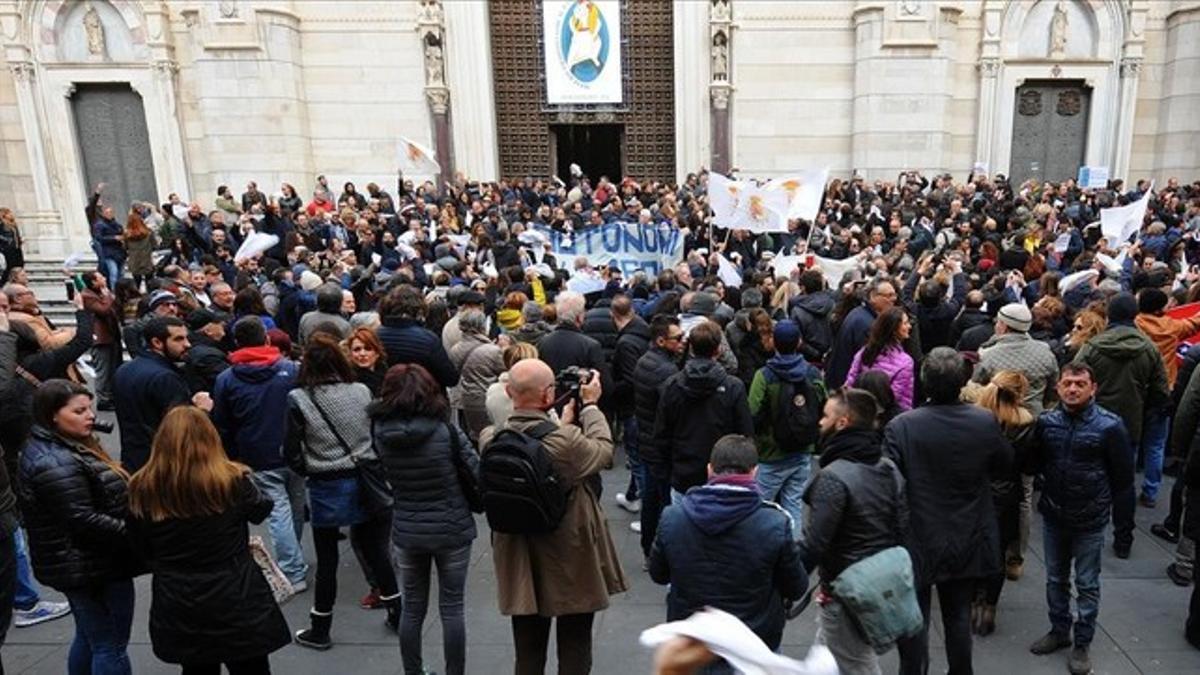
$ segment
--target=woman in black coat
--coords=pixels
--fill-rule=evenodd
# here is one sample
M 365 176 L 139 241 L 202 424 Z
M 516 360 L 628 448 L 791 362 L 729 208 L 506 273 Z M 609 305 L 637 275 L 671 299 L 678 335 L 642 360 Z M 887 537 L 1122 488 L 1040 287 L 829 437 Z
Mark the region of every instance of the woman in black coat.
M 171 409 L 159 427 L 148 463 L 129 481 L 131 526 L 135 540 L 150 562 L 153 574 L 150 634 L 154 654 L 165 662 L 181 664 L 184 675 L 218 674 L 223 663 L 231 674 L 264 675 L 270 672 L 268 655 L 291 641 L 289 630 L 264 576 L 250 555 L 248 523 L 261 523 L 271 512 L 272 502 L 253 485 L 248 467 L 227 460 L 218 433 L 206 414 L 190 405 Z
M 478 457 L 466 434 L 446 422 L 449 406 L 443 389 L 425 368 L 416 364 L 397 364 L 388 371 L 379 397 L 370 407 L 374 445 L 387 471 L 395 499 L 391 535 L 394 562 L 402 577 L 404 601 L 400 629 L 400 645 L 405 674 L 422 674 L 421 633 L 427 609 L 431 567 L 437 565 L 439 587 L 439 606 L 447 675 L 459 675 L 465 671 L 465 625 L 463 616 L 464 592 L 471 547 L 476 535 L 475 522 L 458 475 L 458 466 L 473 474 L 477 472 Z
M 92 393 L 84 386 L 57 378 L 41 384 L 32 397 L 33 431 L 21 454 L 17 486 L 28 537 L 33 570 L 39 581 L 66 594 L 77 628 L 68 657 L 67 672 L 127 674 L 133 672 L 127 653 L 135 596 L 132 579 L 139 567 L 127 533 L 128 473 L 104 452 L 93 433 L 94 417 Z

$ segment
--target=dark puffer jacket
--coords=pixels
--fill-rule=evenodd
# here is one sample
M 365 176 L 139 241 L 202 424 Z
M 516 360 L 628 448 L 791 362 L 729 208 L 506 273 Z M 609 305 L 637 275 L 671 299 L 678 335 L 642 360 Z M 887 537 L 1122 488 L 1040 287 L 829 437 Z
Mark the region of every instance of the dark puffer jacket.
M 671 468 L 670 487 L 682 493 L 695 486 L 705 484 L 706 469 L 714 443 L 725 434 L 737 434 L 752 437 L 754 432 L 745 386 L 740 380 L 727 374 L 720 364 L 711 359 L 694 358 L 687 362 L 683 370 L 668 381 L 661 394 L 656 417 L 654 445 Z
M 392 525 L 392 542 L 396 547 L 421 551 L 436 551 L 456 548 L 470 544 L 476 538 L 476 525 L 458 480 L 452 453 L 451 432 L 458 435 L 460 457 L 474 473 L 478 468 L 478 456 L 466 435 L 441 420 L 423 417 L 410 418 L 388 417 L 373 421 L 374 448 L 386 468 L 395 498 Z
M 645 354 L 650 344 L 649 325 L 641 317 L 634 316 L 619 332 L 612 361 L 612 376 L 614 387 L 612 398 L 616 412 L 623 418 L 634 413 L 634 374 L 638 360 Z
M 802 341 L 801 349 L 806 359 L 813 361 L 821 361 L 828 354 L 834 339 L 830 317 L 836 303 L 833 297 L 826 291 L 797 296 L 791 303 L 790 317 L 800 325 Z
M 1080 412 L 1072 413 L 1060 408 L 1042 413 L 1037 422 L 1033 447 L 1035 467 L 1043 478 L 1043 489 L 1038 506 L 1040 513 L 1060 527 L 1082 532 L 1104 528 L 1108 521 L 1114 495 L 1131 485 L 1134 477 L 1129 437 L 1121 418 L 1093 402 Z
M 785 621 L 782 600 L 799 598 L 807 587 L 807 579 L 793 538 L 790 518 L 780 507 L 762 500 L 755 488 L 723 483 L 731 478 L 718 476 L 708 485 L 690 490 L 680 506 L 670 506 L 663 513 L 649 559 L 648 570 L 654 582 L 672 585 L 668 597 L 667 620 L 681 620 L 707 605 L 719 608 L 739 618 L 772 649 L 779 648 Z
M 378 337 L 385 350 L 389 367 L 401 363 L 416 363 L 426 368 L 443 387 L 452 387 L 459 383 L 459 374 L 452 364 L 440 338 L 412 319 L 400 318 L 384 318 L 377 332 Z
M 903 497 L 903 479 L 891 461 L 882 459 L 878 435 L 874 430 L 849 429 L 832 436 L 825 445 L 820 460 L 820 467 L 803 493 L 807 514 L 802 541 L 802 553 L 807 567 L 818 566 L 822 582 L 830 582 L 849 566 L 874 554 L 903 542 L 909 520 L 907 502 Z
M 35 425 L 21 458 L 18 486 L 18 495 L 28 535 L 33 568 L 38 581 L 60 591 L 132 577 L 135 569 L 133 550 L 127 535 L 128 493 L 127 481 L 93 455 L 78 448 L 47 429 Z
M 665 465 L 665 456 L 654 446 L 654 428 L 662 386 L 680 370 L 673 354 L 657 347 L 651 347 L 636 363 L 632 379 L 634 391 L 634 413 L 637 419 L 639 451 L 643 464 L 653 470 L 661 470 Z
M 619 337 L 619 333 L 608 306 L 595 307 L 586 311 L 581 328 L 582 333 L 594 339 L 600 343 L 605 362 L 611 362 Z

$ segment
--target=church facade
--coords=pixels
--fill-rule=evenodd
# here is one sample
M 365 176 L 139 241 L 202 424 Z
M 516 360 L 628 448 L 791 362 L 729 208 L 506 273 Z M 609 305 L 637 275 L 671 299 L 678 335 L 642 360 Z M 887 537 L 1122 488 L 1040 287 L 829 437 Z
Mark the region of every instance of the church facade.
M 56 258 L 88 247 L 83 208 L 92 185 L 105 181 L 109 198 L 121 211 L 133 200 L 163 202 L 172 193 L 210 205 L 220 184 L 239 194 L 252 179 L 270 194 L 290 182 L 306 200 L 319 173 L 333 184 L 395 181 L 400 136 L 433 148 L 445 178 L 460 173 L 473 179 L 565 176 L 572 163 L 589 173 L 673 180 L 705 166 L 763 177 L 828 166 L 832 175 L 890 179 L 907 169 L 965 177 L 974 170 L 1053 181 L 1075 175 L 1081 166 L 1113 177 L 1193 180 L 1200 168 L 1200 0 L 866 0 L 819 2 L 748 0 L 406 0 L 360 2 L 300 0 L 0 0 L 0 25 L 8 68 L 0 72 L 0 204 L 15 209 L 32 255 Z

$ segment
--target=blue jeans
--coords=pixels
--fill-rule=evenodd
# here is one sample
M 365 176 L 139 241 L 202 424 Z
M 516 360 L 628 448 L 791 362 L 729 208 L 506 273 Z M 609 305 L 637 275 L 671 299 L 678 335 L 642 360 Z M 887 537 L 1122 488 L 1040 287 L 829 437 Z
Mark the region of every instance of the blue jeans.
M 464 617 L 464 592 L 470 559 L 471 544 L 457 548 L 434 551 L 420 551 L 393 547 L 395 565 L 402 577 L 403 604 L 400 631 L 400 645 L 405 675 L 422 675 L 423 669 L 421 633 L 428 607 L 431 564 L 436 565 L 439 589 L 439 613 L 442 629 L 446 675 L 462 675 L 465 671 L 466 645 L 466 633 Z
M 1101 558 L 1105 539 L 1103 528 L 1088 532 L 1077 532 L 1059 527 L 1045 519 L 1043 523 L 1046 572 L 1047 576 L 1046 593 L 1052 632 L 1066 637 L 1072 631 L 1072 615 L 1070 610 L 1071 590 L 1071 566 L 1074 561 L 1076 599 L 1078 616 L 1074 623 L 1074 645 L 1086 647 L 1091 643 L 1099 610 Z
M 112 258 L 101 258 L 99 267 L 105 276 L 109 289 L 115 289 L 117 282 L 123 277 L 124 265 L 123 261 L 119 261 Z
M 24 528 L 18 528 L 14 533 L 13 537 L 16 553 L 16 586 L 13 604 L 15 610 L 28 610 L 34 608 L 41 598 L 34 581 Z
M 1144 472 L 1142 492 L 1148 497 L 1152 499 L 1156 498 L 1162 482 L 1162 472 L 1165 450 L 1170 424 L 1170 412 L 1165 407 L 1157 410 L 1148 410 L 1144 419 L 1141 446 L 1144 450 Z
M 126 651 L 129 640 L 134 608 L 135 593 L 132 579 L 125 579 L 101 585 L 69 590 L 65 593 L 71 607 L 76 627 L 76 632 L 68 654 L 68 675 L 124 675 L 132 673 L 131 664 Z
M 293 584 L 305 581 L 308 570 L 300 543 L 302 537 L 305 496 L 304 480 L 287 467 L 257 472 L 252 473 L 256 486 L 275 503 L 268 519 L 268 529 L 274 545 L 276 560 L 281 570 Z
M 755 479 L 762 498 L 779 504 L 790 517 L 792 521 L 793 537 L 798 539 L 802 521 L 803 504 L 802 496 L 810 475 L 812 455 L 805 453 L 796 453 L 775 461 L 758 463 Z
M 638 440 L 638 424 L 636 416 L 631 415 L 623 421 L 623 443 L 627 459 L 627 467 L 630 472 L 631 477 L 632 495 L 628 489 L 625 496 L 630 499 L 639 498 L 643 495 L 645 479 L 643 466 L 640 459 Z

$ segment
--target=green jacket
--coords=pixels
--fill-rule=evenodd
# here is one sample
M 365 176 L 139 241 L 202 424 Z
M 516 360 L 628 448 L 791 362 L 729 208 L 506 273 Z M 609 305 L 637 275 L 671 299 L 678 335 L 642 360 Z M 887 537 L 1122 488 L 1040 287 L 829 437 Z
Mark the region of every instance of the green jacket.
M 779 448 L 776 443 L 771 423 L 775 420 L 779 389 L 783 380 L 794 382 L 803 377 L 808 379 L 819 398 L 818 404 L 823 406 L 827 393 L 820 371 L 804 361 L 799 354 L 782 356 L 777 354 L 754 374 L 748 395 L 748 401 L 752 417 L 755 421 L 755 439 L 758 449 L 760 462 L 773 462 L 798 453 L 812 454 L 815 450 L 815 443 L 803 448 Z M 772 371 L 770 378 L 765 374 L 768 370 Z
M 1091 366 L 1099 386 L 1096 401 L 1102 407 L 1123 418 L 1132 442 L 1140 442 L 1145 412 L 1167 404 L 1169 400 L 1165 370 L 1161 356 L 1151 341 L 1134 326 L 1116 325 L 1091 338 L 1080 349 L 1073 361 Z

